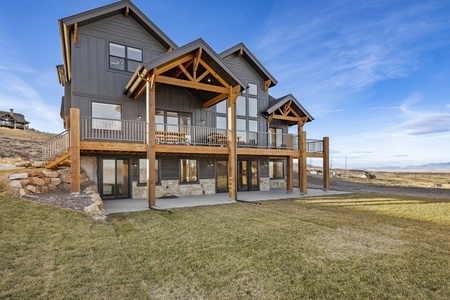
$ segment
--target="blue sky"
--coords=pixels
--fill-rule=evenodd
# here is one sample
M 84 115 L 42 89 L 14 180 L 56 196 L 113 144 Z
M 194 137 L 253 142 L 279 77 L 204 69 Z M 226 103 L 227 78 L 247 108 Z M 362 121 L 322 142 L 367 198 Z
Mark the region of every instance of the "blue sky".
M 374 1 L 357 1 L 239 0 L 210 1 L 160 0 L 133 0 L 135 5 L 180 46 L 201 37 L 219 53 L 242 41 L 280 83 L 269 91 L 277 98 L 291 92 L 316 119 L 304 126 L 309 138 L 330 137 L 332 167 L 355 168 L 410 165 L 450 161 L 450 1 L 416 1 L 412 0 Z M 41 1 L 4 1 L 0 13 L 0 110 L 14 109 L 25 114 L 32 127 L 42 131 L 58 133 L 63 130 L 59 110 L 63 89 L 58 83 L 55 66 L 62 62 L 61 50 L 57 20 L 77 13 L 113 2 L 105 0 L 80 0 L 74 1 L 45 0 Z

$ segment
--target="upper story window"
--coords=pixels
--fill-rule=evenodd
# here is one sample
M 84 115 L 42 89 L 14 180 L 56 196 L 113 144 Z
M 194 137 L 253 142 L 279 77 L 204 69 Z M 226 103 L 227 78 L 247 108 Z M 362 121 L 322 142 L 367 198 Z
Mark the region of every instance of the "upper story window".
M 257 95 L 258 93 L 257 94 L 258 89 L 258 85 L 257 84 L 249 83 L 248 94 L 253 95 Z
M 92 128 L 95 129 L 121 130 L 121 105 L 104 103 L 92 102 Z
M 171 111 L 165 111 L 155 110 L 155 116 L 156 130 L 160 131 L 179 132 L 183 132 L 187 133 L 189 125 L 190 127 L 192 118 L 190 113 Z
M 109 65 L 111 69 L 121 70 L 126 71 L 134 72 L 137 67 L 142 61 L 142 50 L 135 48 L 113 43 L 109 43 Z
M 246 102 L 246 97 L 242 96 L 238 96 L 237 100 L 236 101 L 236 114 L 241 116 L 245 116 L 247 115 Z

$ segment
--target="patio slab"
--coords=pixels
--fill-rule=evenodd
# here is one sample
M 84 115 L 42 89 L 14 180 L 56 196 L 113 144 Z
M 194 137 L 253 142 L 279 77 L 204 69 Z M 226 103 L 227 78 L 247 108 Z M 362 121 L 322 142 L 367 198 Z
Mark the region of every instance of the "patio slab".
M 230 201 L 227 193 L 220 193 L 216 194 L 195 196 L 188 196 L 175 198 L 157 199 L 155 209 L 166 209 L 192 207 L 199 206 L 214 205 L 229 204 L 236 203 L 236 201 Z M 273 189 L 269 191 L 238 192 L 238 200 L 253 202 L 298 198 L 316 196 L 320 196 L 340 194 L 344 194 L 347 192 L 331 191 L 325 191 L 318 189 L 308 189 L 308 194 L 302 195 L 299 194 L 298 190 L 291 194 L 287 194 L 285 189 L 279 188 L 281 189 Z M 116 200 L 104 200 L 104 207 L 106 214 L 120 213 L 149 210 L 146 199 L 118 199 Z

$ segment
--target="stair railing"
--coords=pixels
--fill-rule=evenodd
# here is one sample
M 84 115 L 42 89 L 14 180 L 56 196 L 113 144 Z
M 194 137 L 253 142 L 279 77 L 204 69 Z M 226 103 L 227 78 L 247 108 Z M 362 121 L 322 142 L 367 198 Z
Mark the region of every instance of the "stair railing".
M 70 132 L 71 131 L 67 130 L 53 137 L 44 143 L 42 147 L 42 159 L 44 163 L 55 159 L 62 154 L 68 151 L 70 147 Z

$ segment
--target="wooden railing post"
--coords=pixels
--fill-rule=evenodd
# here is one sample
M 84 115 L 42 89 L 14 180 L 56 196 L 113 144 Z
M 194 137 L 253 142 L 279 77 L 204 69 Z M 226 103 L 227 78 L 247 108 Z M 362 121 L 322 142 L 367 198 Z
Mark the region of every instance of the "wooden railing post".
M 323 186 L 324 190 L 329 190 L 330 186 L 330 176 L 329 171 L 330 173 L 329 167 L 330 169 L 329 162 L 329 137 L 324 137 L 323 140 Z
M 70 111 L 70 148 L 71 170 L 71 193 L 80 193 L 80 114 L 79 109 L 75 108 L 71 108 Z

